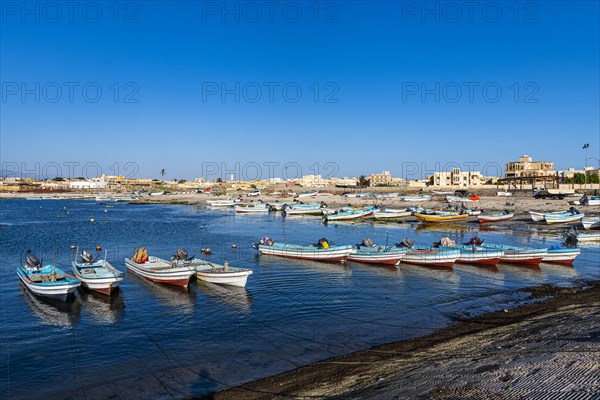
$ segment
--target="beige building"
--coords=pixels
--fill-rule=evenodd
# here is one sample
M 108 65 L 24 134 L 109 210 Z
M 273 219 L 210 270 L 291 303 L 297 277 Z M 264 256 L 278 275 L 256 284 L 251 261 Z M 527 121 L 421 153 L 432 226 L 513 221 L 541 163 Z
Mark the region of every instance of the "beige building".
M 482 184 L 481 173 L 477 171 L 461 171 L 460 168 L 454 168 L 449 172 L 435 172 L 433 176 L 433 185 L 436 187 L 443 187 L 468 188 L 480 186 Z
M 517 162 L 508 162 L 506 165 L 505 174 L 505 178 L 525 177 L 544 176 L 550 176 L 555 175 L 554 165 L 553 162 L 539 161 L 533 162 L 531 157 L 527 155 L 522 155 Z
M 380 174 L 371 174 L 369 180 L 370 178 L 370 186 L 391 185 L 392 181 L 391 171 L 384 171 Z

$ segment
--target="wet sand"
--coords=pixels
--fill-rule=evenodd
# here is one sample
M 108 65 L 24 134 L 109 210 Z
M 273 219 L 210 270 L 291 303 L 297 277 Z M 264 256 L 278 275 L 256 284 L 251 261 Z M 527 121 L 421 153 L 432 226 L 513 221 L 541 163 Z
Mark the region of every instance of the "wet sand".
M 597 399 L 600 390 L 600 282 L 594 281 L 572 288 L 560 288 L 545 286 L 523 289 L 531 294 L 531 299 L 545 299 L 513 309 L 487 314 L 461 321 L 427 336 L 389 344 L 308 365 L 291 371 L 202 397 L 215 400 L 246 399 L 332 398 L 337 399 L 545 399 Z

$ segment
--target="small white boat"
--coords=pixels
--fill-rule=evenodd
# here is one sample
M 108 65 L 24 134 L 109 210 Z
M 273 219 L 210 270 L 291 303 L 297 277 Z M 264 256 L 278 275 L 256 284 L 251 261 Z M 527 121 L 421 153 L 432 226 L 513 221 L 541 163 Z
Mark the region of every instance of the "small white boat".
M 317 196 L 318 192 L 319 191 L 309 191 L 307 192 L 303 192 L 298 195 L 298 198 L 302 198 L 313 197 Z
M 240 287 L 245 287 L 249 275 L 250 275 L 254 272 L 250 269 L 246 269 L 230 267 L 226 260 L 223 265 L 196 259 L 192 259 L 192 263 L 196 266 L 196 278 L 203 281 L 218 284 Z
M 327 191 L 323 191 L 321 190 L 316 193 L 317 198 L 318 197 L 332 197 L 335 195 Z
M 512 193 L 507 191 L 498 191 L 497 193 L 497 197 L 511 197 L 512 195 Z
M 573 208 L 571 210 L 567 212 L 559 214 L 544 214 L 544 218 L 547 224 L 565 223 L 578 222 L 586 215 Z
M 452 268 L 453 266 L 460 256 L 460 250 L 436 249 L 410 249 L 402 257 L 401 263 L 446 268 Z
M 350 210 L 348 211 L 340 211 L 334 214 L 324 216 L 325 221 L 329 222 L 329 221 L 352 220 L 367 217 L 380 209 L 372 207 L 366 207 L 368 208 Z
M 104 202 L 111 201 L 111 199 L 110 195 L 99 195 L 95 196 L 95 201 L 100 202 Z
M 544 215 L 556 214 L 557 215 L 565 213 L 562 211 L 546 213 L 540 212 L 529 211 L 531 218 L 534 222 L 541 222 L 545 221 Z
M 387 193 L 375 194 L 374 197 L 379 199 L 384 198 L 395 198 L 399 196 L 399 193 L 395 192 L 391 192 L 393 193 Z
M 291 206 L 289 205 L 283 208 L 285 215 L 321 215 L 322 213 L 321 208 L 324 206 L 320 203 L 316 202 L 312 202 L 307 204 L 295 204 Z
M 28 254 L 25 263 L 16 269 L 18 277 L 28 290 L 37 295 L 62 300 L 63 301 L 81 285 L 81 281 L 75 277 L 66 273 L 53 265 L 42 266 L 42 262 L 34 255 Z
M 228 199 L 224 199 L 220 200 L 207 200 L 207 202 L 209 206 L 214 208 L 227 207 L 233 207 L 236 203 L 236 201 Z
M 506 212 L 504 213 L 479 215 L 478 220 L 480 224 L 486 223 L 497 222 L 506 221 L 511 219 L 515 216 L 514 215 L 513 213 Z
M 412 216 L 412 211 L 408 210 L 386 209 L 372 213 L 374 217 L 379 220 L 392 219 L 397 219 L 404 218 Z
M 427 201 L 431 200 L 432 195 L 408 195 L 406 196 L 402 196 L 399 198 L 403 201 L 408 202 L 420 202 Z
M 114 290 L 118 288 L 124 277 L 124 273 L 116 269 L 105 259 L 94 260 L 94 256 L 84 250 L 81 255 L 81 261 L 72 261 L 72 269 L 74 274 L 82 283 L 82 285 L 89 289 L 109 296 Z M 76 256 L 76 260 L 78 256 L 78 250 Z
M 589 242 L 600 241 L 600 233 L 592 232 L 594 233 L 578 233 L 577 235 L 577 239 L 581 242 Z
M 152 256 L 148 257 L 147 253 L 145 248 L 140 248 L 131 259 L 125 258 L 126 267 L 132 272 L 140 276 L 153 282 L 164 283 L 187 287 L 190 279 L 196 272 L 196 267 L 190 264 L 172 262 Z
M 158 196 L 163 195 L 167 192 L 163 191 L 159 191 L 155 192 L 152 192 L 148 195 L 153 196 Z
M 458 202 L 456 203 L 469 202 L 475 202 L 479 201 L 479 197 L 475 196 L 470 197 L 466 197 L 449 195 L 447 197 L 446 195 L 446 200 L 451 203 Z
M 350 245 L 342 246 L 329 246 L 328 242 L 325 244 L 304 246 L 291 244 L 277 243 L 268 238 L 263 238 L 254 247 L 258 249 L 261 254 L 267 255 L 309 260 L 333 262 L 340 261 L 345 261 L 354 248 Z
M 356 249 L 348 256 L 348 260 L 357 262 L 374 264 L 393 265 L 397 265 L 408 250 L 407 248 L 374 246 L 361 246 Z
M 250 205 L 235 205 L 234 208 L 236 213 L 241 214 L 254 214 L 267 213 L 269 212 L 269 208 L 264 204 L 254 204 Z
M 370 193 L 366 192 L 364 193 L 348 193 L 344 194 L 345 197 L 350 198 L 357 198 L 370 197 L 373 195 Z
M 588 230 L 593 229 L 600 229 L 600 217 L 585 217 L 581 219 L 582 226 L 583 224 L 584 229 Z
M 580 248 L 569 248 L 557 246 L 554 246 L 547 249 L 547 255 L 542 258 L 542 262 L 563 264 L 570 265 L 580 253 Z
M 24 199 L 31 201 L 43 200 L 43 198 L 41 197 L 27 197 Z

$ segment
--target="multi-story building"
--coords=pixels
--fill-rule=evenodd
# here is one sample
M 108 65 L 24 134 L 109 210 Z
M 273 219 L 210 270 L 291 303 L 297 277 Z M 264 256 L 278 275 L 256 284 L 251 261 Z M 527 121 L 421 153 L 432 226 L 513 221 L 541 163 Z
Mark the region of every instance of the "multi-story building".
M 505 178 L 529 177 L 542 176 L 551 176 L 555 175 L 554 165 L 553 162 L 539 161 L 533 162 L 532 157 L 527 155 L 522 155 L 517 162 L 507 162 L 505 170 Z
M 371 174 L 369 178 L 370 180 L 370 186 L 372 186 L 391 185 L 392 181 L 392 176 L 390 171 L 384 171 L 380 174 Z
M 433 185 L 437 187 L 453 187 L 468 188 L 480 186 L 482 184 L 481 173 L 477 171 L 461 171 L 460 168 L 454 168 L 449 172 L 435 172 L 433 176 Z

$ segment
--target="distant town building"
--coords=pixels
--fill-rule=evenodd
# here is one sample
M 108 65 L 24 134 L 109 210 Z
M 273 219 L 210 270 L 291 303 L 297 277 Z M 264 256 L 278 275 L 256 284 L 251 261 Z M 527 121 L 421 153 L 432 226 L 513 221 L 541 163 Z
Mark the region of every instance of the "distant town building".
M 306 175 L 301 177 L 298 181 L 299 184 L 303 186 L 310 187 L 321 186 L 325 184 L 326 183 L 324 178 L 320 175 Z
M 371 174 L 369 178 L 370 180 L 370 186 L 374 186 L 391 185 L 392 181 L 392 176 L 390 171 L 384 171 L 380 174 Z
M 449 172 L 434 172 L 433 179 L 433 185 L 437 187 L 452 187 L 469 188 L 479 186 L 482 184 L 481 173 L 477 171 L 461 171 L 460 168 L 454 168 Z
M 74 189 L 78 190 L 85 189 L 106 189 L 107 185 L 107 182 L 103 181 L 92 181 L 86 180 L 84 181 L 73 181 L 69 182 L 69 185 L 70 189 Z
M 527 177 L 542 176 L 550 176 L 555 175 L 554 164 L 553 162 L 539 161 L 533 162 L 531 157 L 527 155 L 522 155 L 517 162 L 508 162 L 506 165 L 505 174 L 505 178 Z

